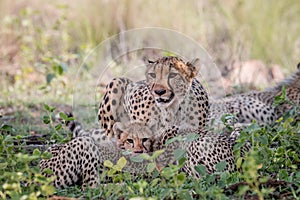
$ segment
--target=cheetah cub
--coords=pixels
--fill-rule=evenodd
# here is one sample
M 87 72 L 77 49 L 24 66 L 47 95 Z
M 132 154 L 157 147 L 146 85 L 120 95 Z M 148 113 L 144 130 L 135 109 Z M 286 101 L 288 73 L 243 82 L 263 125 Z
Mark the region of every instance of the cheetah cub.
M 105 171 L 104 161 L 109 160 L 115 164 L 123 155 L 126 159 L 128 164 L 122 169 L 136 175 L 141 174 L 146 174 L 146 166 L 148 161 L 138 163 L 131 161 L 130 157 L 140 153 L 151 152 L 153 148 L 154 140 L 153 134 L 149 128 L 137 123 L 130 124 L 126 126 L 119 123 L 117 123 L 113 126 L 116 131 L 116 140 L 102 140 L 99 142 L 93 137 L 96 135 L 89 136 L 89 133 L 93 133 L 93 129 L 85 132 L 81 129 L 81 134 L 75 137 L 67 143 L 62 145 L 55 145 L 46 150 L 51 153 L 52 157 L 49 159 L 42 159 L 40 162 L 40 167 L 41 171 L 46 177 L 55 176 L 53 185 L 58 188 L 63 188 L 68 186 L 79 185 L 83 188 L 90 187 L 96 188 L 101 181 L 99 176 Z M 132 151 L 132 154 L 126 155 L 122 154 L 124 150 Z M 47 168 L 54 172 L 51 174 L 46 173 Z

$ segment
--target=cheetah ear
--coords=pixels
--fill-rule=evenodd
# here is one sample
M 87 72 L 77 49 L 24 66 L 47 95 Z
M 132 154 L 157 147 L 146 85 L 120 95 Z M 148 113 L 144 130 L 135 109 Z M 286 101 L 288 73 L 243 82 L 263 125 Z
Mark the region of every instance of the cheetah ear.
M 119 139 L 121 134 L 123 133 L 126 128 L 125 125 L 120 122 L 116 122 L 113 126 L 113 131 L 114 133 L 117 137 Z
M 144 57 L 143 60 L 144 64 L 145 62 L 146 67 L 147 67 L 152 64 L 156 62 L 152 60 L 147 58 L 148 57 Z
M 152 64 L 156 61 L 149 60 L 148 58 L 147 62 L 148 64 Z
M 190 78 L 192 78 L 196 77 L 200 69 L 201 65 L 200 59 L 196 58 L 197 59 L 193 59 L 192 61 L 186 63 L 186 64 L 188 67 L 188 69 L 190 73 Z

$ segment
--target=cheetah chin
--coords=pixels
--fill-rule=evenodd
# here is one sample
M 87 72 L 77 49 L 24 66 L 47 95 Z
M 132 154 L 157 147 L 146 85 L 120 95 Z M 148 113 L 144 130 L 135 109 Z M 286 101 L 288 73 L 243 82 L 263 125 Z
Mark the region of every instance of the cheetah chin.
M 173 101 L 175 96 L 173 92 L 172 92 L 170 97 L 168 98 L 156 97 L 155 100 L 157 105 L 160 106 L 167 107 L 171 104 L 172 104 Z

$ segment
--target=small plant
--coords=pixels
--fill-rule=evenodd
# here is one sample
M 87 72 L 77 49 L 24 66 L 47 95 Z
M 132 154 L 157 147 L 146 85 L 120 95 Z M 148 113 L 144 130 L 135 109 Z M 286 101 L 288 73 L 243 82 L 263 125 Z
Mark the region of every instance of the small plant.
M 14 199 L 38 199 L 39 197 L 52 195 L 55 191 L 54 187 L 50 185 L 53 179 L 47 178 L 41 175 L 37 166 L 31 166 L 35 163 L 40 159 L 42 155 L 38 149 L 35 149 L 31 155 L 26 154 L 22 153 L 16 153 L 13 145 L 13 141 L 14 137 L 0 135 L 0 186 L 1 184 L 0 193 L 0 198 L 3 199 L 9 198 Z
M 65 113 L 61 112 L 59 114 L 60 119 L 61 117 L 61 121 L 59 121 L 55 126 L 53 119 L 54 111 L 57 109 L 54 107 L 52 107 L 46 104 L 44 104 L 44 108 L 46 112 L 46 115 L 43 116 L 43 121 L 44 123 L 49 125 L 51 132 L 51 136 L 50 141 L 52 140 L 60 142 L 58 143 L 65 142 L 66 142 L 70 140 L 70 138 L 67 138 L 65 137 L 61 134 L 58 132 L 62 129 L 63 125 L 64 124 L 68 121 L 70 121 L 74 120 L 74 117 L 68 117 Z

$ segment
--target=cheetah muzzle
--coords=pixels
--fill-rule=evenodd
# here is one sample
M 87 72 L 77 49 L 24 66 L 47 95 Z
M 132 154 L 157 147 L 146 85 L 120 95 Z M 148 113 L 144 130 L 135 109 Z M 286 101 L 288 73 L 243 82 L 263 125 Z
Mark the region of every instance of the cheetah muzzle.
M 166 106 L 166 107 L 170 104 L 171 104 L 174 99 L 175 96 L 173 92 L 170 93 L 172 94 L 168 97 L 155 97 L 155 100 L 158 106 Z

